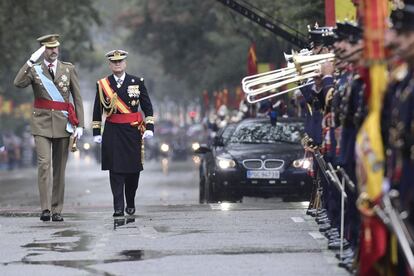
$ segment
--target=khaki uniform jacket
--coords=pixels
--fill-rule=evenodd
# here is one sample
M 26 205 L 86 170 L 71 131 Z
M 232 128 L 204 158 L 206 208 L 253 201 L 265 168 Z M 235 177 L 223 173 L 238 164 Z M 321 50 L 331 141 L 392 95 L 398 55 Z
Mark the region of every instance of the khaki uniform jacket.
M 84 115 L 83 106 L 78 78 L 74 65 L 70 63 L 58 61 L 56 71 L 54 82 L 58 90 L 66 102 L 70 102 L 70 93 L 72 96 L 77 117 L 79 121 L 79 127 L 84 127 Z M 60 138 L 70 136 L 70 133 L 66 131 L 66 127 L 68 120 L 61 110 L 51 110 L 34 108 L 31 119 L 31 130 L 33 135 L 38 135 L 50 138 Z M 44 87 L 34 68 L 26 64 L 25 64 L 18 73 L 14 81 L 14 85 L 20 88 L 24 88 L 32 84 L 35 99 L 41 98 L 42 99 L 52 100 L 49 94 Z M 52 80 L 52 78 L 44 62 L 42 60 L 41 66 L 45 76 Z

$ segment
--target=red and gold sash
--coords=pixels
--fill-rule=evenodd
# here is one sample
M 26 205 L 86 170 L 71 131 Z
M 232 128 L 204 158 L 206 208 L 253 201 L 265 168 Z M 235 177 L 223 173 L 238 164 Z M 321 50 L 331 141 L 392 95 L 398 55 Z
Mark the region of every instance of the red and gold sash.
M 109 101 L 112 101 L 115 96 L 117 99 L 115 105 L 116 103 L 117 110 L 121 113 L 131 113 L 131 112 L 130 108 L 126 105 L 124 101 L 118 97 L 116 91 L 115 93 L 111 87 L 110 88 L 110 83 L 108 78 L 103 78 L 98 81 L 98 83 L 100 87 L 104 93 L 107 98 L 109 98 Z

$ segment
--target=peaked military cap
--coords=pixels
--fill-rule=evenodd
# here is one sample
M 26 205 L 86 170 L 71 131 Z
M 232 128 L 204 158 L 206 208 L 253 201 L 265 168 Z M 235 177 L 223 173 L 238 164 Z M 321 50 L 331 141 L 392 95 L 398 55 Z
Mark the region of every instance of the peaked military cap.
M 345 22 L 337 22 L 335 32 L 334 30 L 335 35 L 335 39 L 338 41 L 343 40 L 348 40 L 352 43 L 356 43 L 359 39 L 361 39 L 363 35 L 363 31 L 361 27 L 359 27 L 356 23 L 348 21 L 343 21 Z
M 393 28 L 398 31 L 410 30 L 414 31 L 414 0 L 405 0 L 404 3 L 402 1 L 398 1 L 395 8 L 392 12 L 390 17 Z
M 337 22 L 336 24 L 336 28 L 334 29 L 335 39 L 338 41 L 344 40 L 348 38 L 348 35 L 346 27 L 344 22 Z
M 111 61 L 115 61 L 122 60 L 126 58 L 128 54 L 128 52 L 121 50 L 114 50 L 107 52 L 105 56 Z
M 61 36 L 58 34 L 47 34 L 49 35 L 45 35 L 38 38 L 37 39 L 41 45 L 43 45 L 48 48 L 52 48 L 57 47 L 61 44 L 59 42 L 57 39 Z
M 333 45 L 334 41 L 334 36 L 333 27 L 329 27 L 325 26 L 323 27 L 319 27 L 317 22 L 313 28 L 309 26 L 308 27 L 308 39 L 310 44 L 310 48 L 314 48 L 315 46 L 320 45 L 328 46 Z
M 348 40 L 352 43 L 357 43 L 358 41 L 358 40 L 362 39 L 363 35 L 363 30 L 357 23 L 348 21 L 346 22 L 345 23 L 346 31 L 348 34 Z

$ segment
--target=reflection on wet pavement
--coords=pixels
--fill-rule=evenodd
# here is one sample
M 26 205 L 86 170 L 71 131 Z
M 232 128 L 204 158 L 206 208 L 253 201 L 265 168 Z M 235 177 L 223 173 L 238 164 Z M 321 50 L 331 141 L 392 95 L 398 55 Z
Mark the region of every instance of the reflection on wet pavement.
M 123 226 L 127 224 L 135 222 L 135 218 L 131 217 L 133 218 L 115 218 L 114 221 L 114 229 L 115 231 L 118 227 Z
M 22 246 L 24 248 L 30 248 L 36 251 L 40 251 L 47 250 L 54 252 L 79 252 L 88 250 L 88 245 L 93 241 L 93 237 L 91 235 L 87 235 L 86 232 L 70 230 L 60 231 L 51 235 L 57 237 L 74 237 L 79 239 L 76 241 L 72 241 L 50 242 L 50 243 L 43 241 L 30 243 Z

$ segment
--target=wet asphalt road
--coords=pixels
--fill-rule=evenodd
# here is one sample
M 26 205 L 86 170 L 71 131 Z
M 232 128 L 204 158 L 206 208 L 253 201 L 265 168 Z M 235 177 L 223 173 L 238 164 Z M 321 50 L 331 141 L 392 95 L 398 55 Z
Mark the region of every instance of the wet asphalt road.
M 242 203 L 198 204 L 198 177 L 196 167 L 191 161 L 171 164 L 168 175 L 163 174 L 158 162 L 150 162 L 145 165 L 136 199 L 137 215 L 114 220 L 112 216 L 112 201 L 107 172 L 101 172 L 98 165 L 90 159 L 72 159 L 67 170 L 67 180 L 63 223 L 39 221 L 39 206 L 35 169 L 29 169 L 10 173 L 0 172 L 0 275 L 90 275 L 349 275 L 346 271 L 336 266 L 337 261 L 331 251 L 326 250 L 327 241 L 320 235 L 314 220 L 305 215 L 306 204 L 299 202 L 284 202 L 280 199 L 265 199 L 245 198 Z

